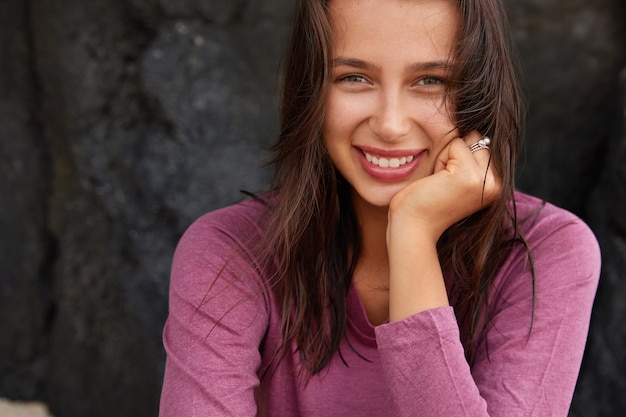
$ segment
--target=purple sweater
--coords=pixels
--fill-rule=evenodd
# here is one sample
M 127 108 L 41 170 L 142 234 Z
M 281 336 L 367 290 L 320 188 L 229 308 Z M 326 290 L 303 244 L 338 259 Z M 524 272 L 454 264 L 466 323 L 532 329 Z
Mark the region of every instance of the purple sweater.
M 265 281 L 250 250 L 263 234 L 268 212 L 259 202 L 248 201 L 207 214 L 196 221 L 182 237 L 173 259 L 170 292 L 170 313 L 163 333 L 167 357 L 160 411 L 160 417 L 221 416 L 411 416 L 440 417 L 477 416 L 567 416 L 586 340 L 590 316 L 600 270 L 600 255 L 597 241 L 586 225 L 572 214 L 548 204 L 535 216 L 541 201 L 518 192 L 516 199 L 519 218 L 531 216 L 533 220 L 524 223 L 523 230 L 532 252 L 536 273 L 536 302 L 532 332 L 529 336 L 533 298 L 530 272 L 523 249 L 517 248 L 497 274 L 490 296 L 490 310 L 494 316 L 488 329 L 488 352 L 479 350 L 471 368 L 465 358 L 453 307 L 435 308 L 394 323 L 371 326 L 354 287 L 349 292 L 347 337 L 352 347 L 344 342 L 335 357 L 327 368 L 303 385 L 298 373 L 299 354 L 288 355 L 280 362 L 273 355 L 280 336 L 280 312 L 272 292 L 262 290 Z M 269 368 L 270 372 L 259 379 L 259 369 Z

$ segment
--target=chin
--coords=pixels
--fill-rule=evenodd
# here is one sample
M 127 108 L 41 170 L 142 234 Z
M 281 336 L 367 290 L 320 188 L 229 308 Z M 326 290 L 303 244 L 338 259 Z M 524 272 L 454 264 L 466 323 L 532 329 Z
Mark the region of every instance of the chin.
M 375 190 L 366 190 L 368 191 L 360 194 L 357 190 L 355 193 L 355 199 L 370 206 L 387 209 L 389 206 L 393 198 L 398 192 L 405 187 L 393 187 L 393 189 Z

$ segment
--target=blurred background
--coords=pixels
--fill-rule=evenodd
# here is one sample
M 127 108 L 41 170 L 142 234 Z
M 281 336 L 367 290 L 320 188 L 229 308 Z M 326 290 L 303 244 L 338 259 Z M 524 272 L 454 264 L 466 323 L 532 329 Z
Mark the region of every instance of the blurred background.
M 170 261 L 179 236 L 200 214 L 242 199 L 239 190 L 260 191 L 268 184 L 269 171 L 260 167 L 277 132 L 277 74 L 293 6 L 291 0 L 1 0 L 0 13 L 0 398 L 45 401 L 55 417 L 104 416 L 157 416 L 164 357 L 160 335 L 166 316 Z M 595 306 L 588 345 L 570 416 L 626 416 L 626 112 L 626 3 L 622 0 L 505 0 L 522 60 L 529 111 L 518 182 L 519 188 L 573 211 L 588 222 L 600 240 L 604 258 L 602 277 Z

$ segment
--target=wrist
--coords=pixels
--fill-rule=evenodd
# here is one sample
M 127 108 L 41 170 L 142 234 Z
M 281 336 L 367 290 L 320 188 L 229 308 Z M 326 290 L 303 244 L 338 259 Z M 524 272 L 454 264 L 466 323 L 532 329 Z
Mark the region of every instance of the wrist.
M 391 206 L 388 212 L 387 241 L 388 246 L 398 243 L 403 246 L 409 244 L 412 246 L 430 246 L 435 247 L 441 235 L 445 229 L 441 230 L 441 227 L 435 222 L 417 213 L 408 213 L 402 210 L 392 209 Z

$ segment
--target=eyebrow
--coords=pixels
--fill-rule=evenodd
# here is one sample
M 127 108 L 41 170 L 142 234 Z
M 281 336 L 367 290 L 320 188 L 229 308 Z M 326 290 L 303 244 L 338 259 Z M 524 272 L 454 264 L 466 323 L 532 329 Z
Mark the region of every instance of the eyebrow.
M 346 66 L 369 71 L 373 71 L 380 70 L 380 66 L 371 62 L 354 58 L 345 57 L 341 57 L 334 58 L 331 65 L 333 67 Z M 430 62 L 423 62 L 411 64 L 407 66 L 407 71 L 412 72 L 419 72 L 433 70 L 440 70 L 451 71 L 453 66 L 447 61 L 434 61 Z

